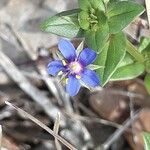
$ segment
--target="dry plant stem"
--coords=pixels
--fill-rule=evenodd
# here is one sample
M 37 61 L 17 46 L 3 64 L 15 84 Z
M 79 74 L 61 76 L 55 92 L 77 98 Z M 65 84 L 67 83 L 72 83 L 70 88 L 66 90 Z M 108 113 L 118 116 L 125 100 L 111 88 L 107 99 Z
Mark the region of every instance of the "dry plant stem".
M 23 116 L 29 119 L 38 125 L 45 130 L 55 138 L 61 142 L 63 144 L 71 150 L 78 150 L 76 148 L 67 141 L 57 134 L 52 130 L 40 121 L 34 117 L 23 110 L 7 101 L 5 103 L 9 106 L 13 108 L 19 112 L 20 114 L 25 115 Z
M 46 69 L 45 64 L 37 64 L 37 68 L 40 74 L 44 77 L 43 80 L 47 86 L 50 92 L 52 92 L 58 101 L 58 102 L 61 106 L 62 102 L 66 102 L 68 107 L 65 108 L 70 108 L 66 111 L 73 111 L 73 109 L 70 103 L 70 98 L 66 96 L 65 97 L 60 94 L 65 93 L 63 89 L 64 88 L 58 89 L 59 87 L 58 82 L 52 80 L 52 78 L 45 78 L 45 76 L 48 76 L 47 70 Z M 19 35 L 15 34 L 18 39 L 19 43 L 21 43 L 22 47 L 23 50 L 26 51 L 31 60 L 35 61 L 33 60 L 37 57 L 35 57 L 35 53 L 32 52 L 30 47 L 26 41 L 22 39 Z M 58 91 L 62 90 L 61 91 L 61 92 Z
M 127 96 L 131 98 L 138 98 L 145 99 L 146 103 L 146 105 L 144 106 L 150 107 L 150 96 L 146 96 L 136 93 L 126 91 L 122 91 L 117 89 L 113 89 L 111 90 L 115 95 L 115 93 L 123 96 Z M 25 76 L 31 78 L 31 79 L 34 78 L 41 80 L 47 79 L 51 77 L 47 76 L 43 76 L 37 73 L 31 73 L 26 71 L 22 71 L 21 69 L 21 73 Z M 102 90 L 106 90 L 100 87 L 97 88 L 92 90 L 92 92 L 100 91 Z M 72 112 L 72 107 L 71 110 L 69 108 L 67 109 L 65 109 L 69 112 Z M 51 78 L 51 81 L 52 79 L 55 83 L 57 79 L 55 78 Z M 134 100 L 133 103 L 134 105 Z M 70 107 L 68 106 L 67 106 L 66 107 Z M 69 111 L 67 110 L 70 110 L 71 111 Z
M 58 87 L 58 91 L 62 91 L 59 93 L 61 93 L 61 97 L 64 97 L 60 99 L 63 99 L 64 105 L 65 103 L 65 108 L 67 111 L 68 112 L 73 113 L 73 108 L 72 108 L 69 95 L 65 92 L 63 86 L 62 88 L 61 84 L 56 84 L 58 85 L 57 89 Z M 45 75 L 43 76 L 37 73 L 32 73 L 24 71 L 20 71 L 23 72 L 21 73 L 28 77 L 32 79 L 33 78 L 39 79 L 40 80 L 44 80 L 48 81 L 49 79 L 49 77 L 51 80 L 52 81 L 55 83 L 58 83 L 59 82 L 58 79 L 53 77 L 53 78 L 50 78 L 51 77 L 47 75 Z
M 133 98 L 145 98 L 145 96 L 141 94 L 130 92 L 116 89 L 112 89 L 111 91 L 112 93 L 120 95 L 129 97 L 129 96 Z M 105 89 L 101 87 L 96 87 L 98 88 L 95 88 L 93 92 L 105 90 Z
M 84 111 L 87 115 L 91 116 L 90 117 L 84 117 L 77 115 L 72 115 L 72 119 L 74 116 L 74 118 L 78 118 L 80 120 L 84 121 L 88 121 L 99 122 L 99 123 L 107 125 L 112 126 L 116 128 L 120 128 L 123 126 L 121 125 L 120 125 L 114 122 L 109 121 L 102 119 L 101 119 L 94 113 L 89 109 L 84 106 L 83 104 L 79 103 L 80 110 L 81 108 L 83 112 Z M 89 118 L 91 117 L 92 117 L 93 118 Z M 70 115 L 69 113 L 68 115 Z
M 140 111 L 139 111 L 135 113 L 134 116 L 126 121 L 124 122 L 126 123 L 124 123 L 122 128 L 116 130 L 113 134 L 113 135 L 108 138 L 102 146 L 103 149 L 106 150 L 118 139 L 129 126 L 136 120 L 139 116 Z
M 54 121 L 56 117 L 58 112 L 60 112 L 62 116 L 62 121 L 64 120 L 64 116 L 57 107 L 52 104 L 48 97 L 32 84 L 28 80 L 19 70 L 15 65 L 1 50 L 1 47 L 0 50 L 0 64 L 2 67 L 6 72 L 15 82 L 20 88 L 36 102 L 42 107 L 49 117 L 50 116 Z M 65 123 L 63 122 L 62 122 L 63 124 Z
M 81 116 L 76 114 L 67 114 L 71 119 L 78 120 L 86 122 L 95 122 L 106 125 L 111 126 L 117 128 L 122 128 L 123 126 L 114 122 L 109 121 L 102 119 L 101 119 L 97 117 L 93 118 L 94 117 L 90 118 L 92 117 Z
M 93 117 L 97 117 L 97 115 L 85 106 L 81 103 L 79 101 L 78 106 L 78 107 L 88 115 L 88 116 Z
M 2 126 L 0 124 L 0 150 L 1 150 L 2 147 L 1 143 L 2 145 Z
M 2 27 L 2 28 L 4 31 L 0 31 L 0 36 L 1 38 L 6 40 L 10 43 L 14 44 L 17 48 L 26 52 L 30 58 L 30 59 L 34 61 L 35 59 L 36 61 L 37 57 L 38 54 L 34 52 L 32 47 L 28 44 L 27 43 L 22 37 L 18 35 L 16 31 L 7 24 L 0 24 Z M 57 82 L 55 82 L 49 78 L 45 78 L 45 75 L 49 76 L 48 75 L 46 71 L 45 66 L 45 65 L 39 65 L 38 63 L 37 68 L 38 70 L 43 77 L 43 81 L 44 81 L 48 88 L 56 98 L 57 98 L 58 102 L 63 101 L 60 98 L 58 90 L 56 86 L 55 87 L 56 83 Z M 3 33 L 6 33 L 4 32 L 7 31 L 9 35 Z
M 133 99 L 132 96 L 131 98 L 129 94 L 130 104 L 129 102 L 130 114 L 130 118 L 132 119 L 134 115 L 134 106 Z M 131 123 L 131 127 L 132 139 L 134 142 L 134 133 L 135 135 L 133 128 L 133 123 Z
M 45 76 L 48 76 L 47 70 L 46 69 L 45 64 L 37 64 L 37 68 L 39 72 L 43 77 L 43 80 L 47 86 L 50 92 L 52 92 L 54 96 L 55 96 L 58 101 L 59 104 L 61 105 L 63 102 L 65 105 L 65 107 L 68 112 L 73 112 L 73 109 L 70 102 L 70 97 L 69 97 L 61 86 L 59 86 L 59 84 L 55 79 L 55 81 L 51 79 L 53 78 L 48 77 L 50 78 L 45 78 Z M 18 44 L 19 46 L 19 42 L 21 46 L 20 48 L 24 50 L 25 52 L 26 50 L 26 52 L 30 58 L 30 59 L 34 61 L 37 56 L 36 57 L 37 53 L 36 55 L 33 51 L 30 50 L 32 49 L 29 44 L 14 31 L 12 30 L 14 29 L 10 29 L 13 31 L 15 39 L 16 38 L 17 38 Z M 59 92 L 60 91 L 62 92 Z
M 61 111 L 56 106 L 52 104 L 48 97 L 41 91 L 31 83 L 29 81 L 20 71 L 14 63 L 1 51 L 1 46 L 0 48 L 0 64 L 5 71 L 25 93 L 31 97 L 34 101 L 40 105 L 50 118 L 51 117 L 54 121 L 56 117 L 58 112 L 60 112 L 61 116 L 61 125 L 64 126 L 65 126 L 67 122 L 67 124 L 71 123 L 71 124 L 73 123 L 68 120 L 68 122 L 66 121 L 67 119 Z M 91 136 L 90 135 L 88 131 L 84 125 L 85 124 L 79 123 L 81 122 L 77 122 L 73 124 L 79 124 L 82 128 L 80 129 L 83 134 L 84 137 L 83 137 L 86 141 L 90 141 Z M 64 95 L 63 100 L 65 108 L 68 112 L 73 112 L 73 109 L 70 102 L 70 98 L 67 94 L 66 98 Z M 57 93 L 61 93 L 63 91 L 58 90 Z M 53 94 L 55 95 L 54 92 Z M 83 130 L 84 128 L 84 132 Z M 46 79 L 45 80 L 46 82 Z
M 129 96 L 130 101 L 129 105 L 130 109 L 130 118 L 132 118 L 134 114 L 134 105 L 132 97 Z
M 147 13 L 149 25 L 149 30 L 150 28 L 150 0 L 145 0 Z
M 150 107 L 150 96 L 146 96 L 138 93 L 134 93 L 132 92 L 126 91 L 115 89 L 111 89 L 111 93 L 118 94 L 116 95 L 126 96 L 131 98 L 135 98 L 134 99 L 133 103 L 135 103 L 137 97 L 138 98 L 145 100 L 145 102 L 144 106 L 149 107 Z M 95 88 L 92 92 L 96 92 L 100 91 L 105 90 L 105 89 L 101 87 L 99 87 Z
M 55 134 L 58 134 L 59 130 L 60 122 L 60 114 L 58 112 L 57 118 L 56 118 L 53 130 Z M 58 138 L 55 138 L 55 142 L 56 148 L 58 150 L 62 150 L 62 148 L 58 140 L 56 139 Z
M 58 101 L 59 104 L 62 105 L 62 99 L 61 99 L 59 94 L 58 91 L 57 86 L 56 88 L 56 83 L 53 79 L 52 81 L 51 78 L 45 78 L 45 76 L 48 76 L 48 73 L 47 73 L 45 65 L 41 64 L 42 65 L 38 64 L 37 63 L 37 68 L 39 72 L 41 75 L 42 77 L 43 75 L 43 80 L 47 86 L 50 92 L 52 92 Z

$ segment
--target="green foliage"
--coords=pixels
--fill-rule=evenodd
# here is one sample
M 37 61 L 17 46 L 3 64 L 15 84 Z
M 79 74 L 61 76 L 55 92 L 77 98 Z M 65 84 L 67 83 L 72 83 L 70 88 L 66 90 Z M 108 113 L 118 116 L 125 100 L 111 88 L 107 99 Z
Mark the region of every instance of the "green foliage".
M 104 11 L 105 9 L 105 8 L 104 4 L 102 0 L 78 0 L 79 6 L 79 8 L 85 11 L 88 11 L 93 9 L 94 10 L 98 10 L 96 9 Z
M 81 30 L 82 31 L 80 28 L 78 20 L 78 15 L 79 11 L 80 10 L 76 9 L 74 10 L 73 10 L 62 12 L 52 17 L 51 17 L 47 20 L 41 24 L 41 27 L 42 31 L 49 32 L 57 35 L 66 37 L 71 38 L 78 36 L 82 35 L 81 34 Z
M 146 133 L 143 133 L 144 142 L 144 146 L 145 150 L 150 150 L 150 133 L 144 132 Z
M 144 62 L 145 61 L 143 56 L 140 52 L 138 49 L 137 51 L 137 49 L 131 42 L 127 41 L 127 52 L 136 60 L 140 62 Z
M 122 30 L 132 21 L 139 15 L 144 11 L 144 7 L 139 4 L 130 1 L 114 0 L 78 0 L 79 5 L 79 9 L 72 10 L 60 13 L 50 18 L 42 24 L 42 31 L 50 32 L 64 37 L 74 38 L 72 37 L 84 37 L 87 45 L 98 53 L 97 59 L 95 65 L 97 65 L 96 70 L 100 77 L 102 81 L 102 87 L 110 80 L 120 80 L 131 79 L 136 77 L 140 75 L 146 70 L 150 73 L 150 55 L 149 51 L 144 49 L 149 45 L 147 41 L 144 40 L 140 46 L 139 50 L 130 43 L 126 38 Z M 81 48 L 80 47 L 78 51 L 79 53 Z
M 141 41 L 139 48 L 144 58 L 145 64 L 145 69 L 147 73 L 150 73 L 150 38 L 143 38 Z
M 135 62 L 137 63 L 133 63 L 125 66 L 119 67 L 113 75 L 110 80 L 113 81 L 119 80 L 123 80 L 132 79 L 137 77 L 143 73 L 144 71 L 144 65 L 143 63 Z
M 139 50 L 142 54 L 142 55 L 144 58 L 144 64 L 145 70 L 147 73 L 144 79 L 144 83 L 147 90 L 150 95 L 150 38 L 142 38 L 140 42 L 139 49 Z
M 140 43 L 139 48 L 138 48 L 140 52 L 144 51 L 149 49 L 150 51 L 150 38 L 142 37 Z
M 123 59 L 125 55 L 126 51 L 126 39 L 123 33 L 121 32 L 111 36 L 109 41 L 98 56 L 96 63 L 98 64 L 102 64 L 101 65 L 106 67 L 101 69 L 100 69 L 97 71 L 101 77 L 102 85 L 105 85 L 111 77 L 116 70 L 119 64 Z
M 127 51 L 125 56 L 123 60 L 122 60 L 114 74 L 112 76 L 110 80 L 113 81 L 120 80 L 124 80 L 131 79 L 135 78 L 144 73 L 145 68 L 144 65 L 143 58 L 141 62 L 140 60 L 142 59 L 139 59 L 141 55 L 140 54 L 134 46 L 128 41 L 127 42 L 127 46 L 126 51 Z M 137 55 L 139 57 L 134 57 Z M 131 54 L 129 53 L 131 50 Z M 136 55 L 133 54 L 135 53 Z M 133 48 L 133 52 L 132 50 Z
M 95 64 L 91 64 L 87 66 L 88 69 L 93 70 L 97 70 L 101 68 L 104 68 L 104 66 L 94 65 Z
M 149 94 L 150 94 L 150 74 L 148 74 L 145 76 L 144 83 L 146 88 Z
M 104 26 L 100 28 L 96 31 L 95 31 L 90 30 L 84 31 L 84 35 L 86 40 L 87 45 L 91 48 L 99 53 L 102 49 L 106 43 L 109 37 L 108 30 L 108 26 Z
M 109 4 L 109 6 L 107 12 L 108 19 L 109 25 L 110 33 L 116 33 L 120 31 L 128 25 L 133 19 L 144 11 L 144 7 L 136 3 L 129 1 L 118 1 L 120 2 L 116 2 Z

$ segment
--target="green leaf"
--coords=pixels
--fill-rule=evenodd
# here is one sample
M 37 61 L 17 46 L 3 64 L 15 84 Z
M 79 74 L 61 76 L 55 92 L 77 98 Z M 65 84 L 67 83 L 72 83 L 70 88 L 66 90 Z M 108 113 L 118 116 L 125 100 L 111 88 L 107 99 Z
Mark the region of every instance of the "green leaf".
M 88 18 L 89 18 L 89 14 L 85 11 L 81 11 L 78 16 L 79 18 L 79 24 L 82 29 L 87 30 L 89 28 L 90 24 Z
M 144 142 L 144 146 L 145 150 L 150 150 L 150 134 L 145 132 L 143 134 Z
M 130 55 L 134 57 L 136 61 L 137 60 L 139 62 L 144 62 L 144 57 L 143 56 L 138 50 L 131 42 L 127 40 L 127 51 Z
M 95 37 L 97 48 L 98 53 L 101 52 L 101 51 L 108 40 L 109 36 L 109 32 L 108 34 L 109 30 L 110 29 L 106 26 L 102 26 L 104 27 L 99 28 L 97 32 L 96 33 Z
M 104 47 L 100 54 L 98 56 L 95 64 L 100 65 L 105 67 L 96 71 L 100 75 L 102 82 L 102 86 L 104 86 L 109 80 L 116 70 L 119 64 L 123 59 L 125 55 L 126 51 L 126 40 L 125 35 L 121 32 L 111 36 L 109 41 Z
M 90 1 L 88 0 L 78 0 L 79 8 L 86 11 L 91 7 Z
M 104 4 L 102 0 L 78 0 L 79 8 L 81 8 L 83 10 L 88 11 L 92 8 L 96 10 L 97 9 L 104 11 L 105 9 Z
M 106 5 L 110 0 L 103 0 L 103 1 Z
M 94 65 L 95 64 L 91 64 L 87 66 L 88 69 L 95 70 L 102 68 L 104 68 L 104 66 Z
M 96 32 L 93 32 L 92 30 L 83 31 L 86 32 L 84 34 L 86 43 L 88 46 L 89 47 L 96 51 L 97 51 L 98 47 L 96 41 Z
M 84 39 L 79 45 L 76 50 L 77 54 L 78 57 L 79 55 L 84 48 Z
M 109 35 L 107 31 L 106 30 L 102 30 L 102 29 L 103 28 L 99 29 L 95 32 L 90 30 L 85 32 L 85 39 L 88 46 L 89 47 L 98 52 L 99 53 L 102 49 L 106 43 L 109 37 Z
M 145 49 L 143 45 L 144 50 L 143 48 L 142 53 L 142 54 L 144 58 L 145 62 L 145 69 L 147 73 L 150 73 L 150 42 L 148 45 L 148 41 L 146 45 L 148 46 L 145 46 Z
M 124 58 L 120 63 L 118 66 L 117 70 L 115 71 L 110 80 L 112 81 L 121 80 L 127 80 L 135 78 L 142 74 L 144 72 L 145 68 L 143 61 L 137 61 L 140 59 L 136 59 L 140 57 L 135 58 L 135 56 L 137 56 L 142 55 L 140 54 L 137 55 L 137 49 L 132 45 L 128 43 L 130 41 L 127 41 L 127 50 L 126 54 Z M 129 51 L 130 53 L 127 52 Z
M 50 18 L 44 22 L 42 23 L 41 27 L 42 31 L 49 32 L 57 35 L 66 37 L 71 38 L 78 36 L 82 35 L 81 34 L 81 30 L 79 25 L 78 18 L 79 9 L 75 9 L 75 10 L 66 11 L 58 14 Z
M 106 43 L 109 37 L 109 29 L 107 24 L 103 25 L 97 29 L 97 31 L 90 30 L 84 31 L 86 33 L 84 34 L 87 45 L 91 48 L 99 53 L 102 49 Z
M 144 83 L 146 88 L 149 94 L 150 94 L 150 74 L 148 74 L 145 76 Z
M 126 51 L 126 54 L 122 61 L 119 63 L 118 68 L 128 65 L 134 63 L 135 59 L 128 53 Z
M 139 51 L 142 52 L 149 49 L 150 51 L 150 38 L 144 37 L 145 38 L 141 38 L 139 47 Z
M 136 63 L 131 64 L 117 68 L 117 69 L 112 76 L 110 80 L 112 81 L 123 80 L 127 80 L 132 79 L 137 77 L 143 73 L 145 68 L 143 63 L 136 62 Z
M 126 27 L 134 18 L 135 20 L 135 17 L 139 15 L 144 11 L 144 7 L 142 5 L 129 1 L 121 1 L 119 2 L 118 2 L 110 4 L 109 8 L 108 9 L 108 13 L 107 13 L 109 25 L 110 31 L 110 33 L 116 33 L 120 31 Z

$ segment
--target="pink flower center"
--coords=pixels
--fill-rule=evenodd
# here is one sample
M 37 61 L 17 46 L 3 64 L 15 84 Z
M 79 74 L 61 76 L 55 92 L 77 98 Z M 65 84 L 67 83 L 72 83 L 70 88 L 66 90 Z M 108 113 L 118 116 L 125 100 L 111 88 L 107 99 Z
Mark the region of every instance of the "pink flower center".
M 69 64 L 69 66 L 71 73 L 73 73 L 77 74 L 81 72 L 83 68 L 82 67 L 80 63 L 76 61 L 72 62 Z

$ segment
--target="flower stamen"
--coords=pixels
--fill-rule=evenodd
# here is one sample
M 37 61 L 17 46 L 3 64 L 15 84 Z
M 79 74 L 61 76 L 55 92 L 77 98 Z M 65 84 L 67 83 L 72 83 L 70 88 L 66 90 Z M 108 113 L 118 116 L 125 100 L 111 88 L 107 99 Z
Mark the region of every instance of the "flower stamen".
M 71 73 L 73 73 L 77 74 L 81 72 L 82 68 L 81 64 L 79 62 L 75 61 L 73 62 L 71 62 L 69 66 Z
M 81 79 L 81 76 L 80 75 L 76 75 L 77 80 L 78 79 Z
M 65 60 L 62 60 L 63 65 L 66 66 L 67 64 Z

